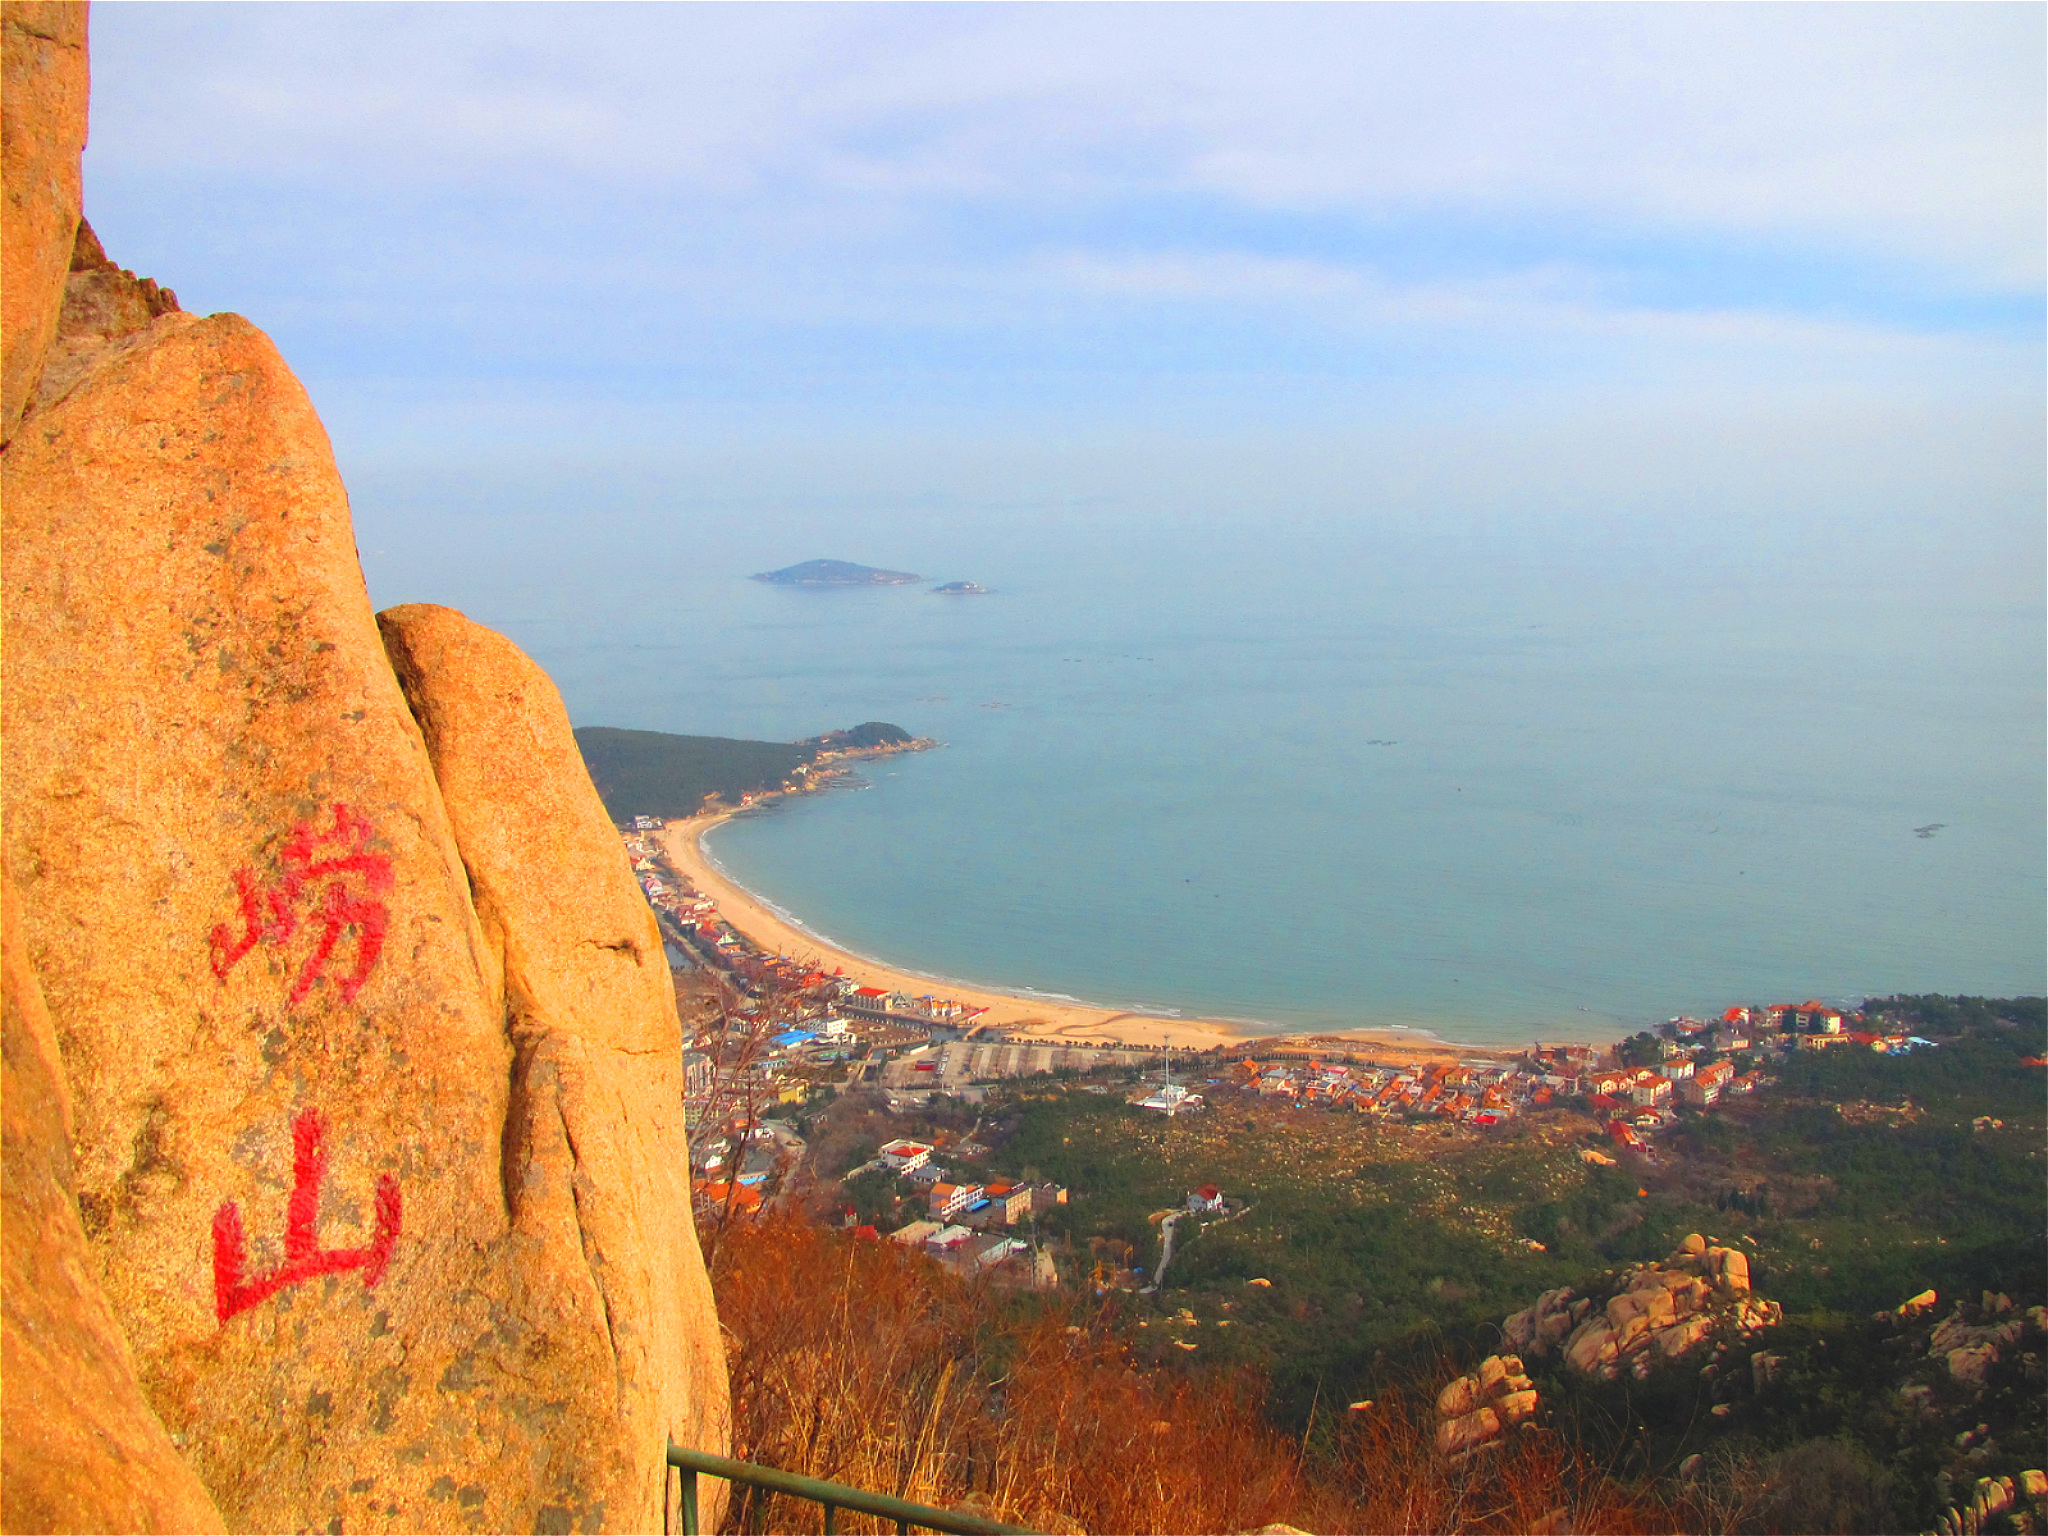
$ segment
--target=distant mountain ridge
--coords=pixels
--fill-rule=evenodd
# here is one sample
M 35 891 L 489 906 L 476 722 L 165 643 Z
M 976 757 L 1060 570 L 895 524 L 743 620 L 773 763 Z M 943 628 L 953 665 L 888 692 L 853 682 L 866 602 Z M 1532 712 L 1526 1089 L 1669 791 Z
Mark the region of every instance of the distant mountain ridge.
M 773 571 L 754 574 L 750 579 L 775 585 L 818 587 L 902 585 L 920 582 L 925 579 L 919 574 L 879 569 L 841 560 L 814 559 Z

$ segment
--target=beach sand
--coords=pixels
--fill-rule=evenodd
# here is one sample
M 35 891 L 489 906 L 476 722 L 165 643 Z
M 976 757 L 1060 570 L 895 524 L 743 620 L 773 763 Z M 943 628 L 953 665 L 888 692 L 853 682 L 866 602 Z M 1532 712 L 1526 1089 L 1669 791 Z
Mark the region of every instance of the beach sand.
M 1363 1029 L 1286 1035 L 1238 1021 L 1155 1017 L 1077 1003 L 1040 999 L 986 990 L 890 967 L 836 948 L 792 925 L 709 863 L 700 844 L 705 833 L 733 814 L 728 812 L 668 822 L 659 837 L 670 863 L 702 894 L 716 903 L 721 917 L 762 949 L 851 977 L 862 985 L 946 997 L 989 1010 L 976 1023 L 989 1026 L 989 1033 L 1075 1044 L 1098 1042 L 1197 1050 L 1238 1046 L 1254 1040 L 1278 1050 L 1364 1051 L 1403 1062 L 1504 1056 L 1500 1048 L 1456 1044 L 1420 1031 Z

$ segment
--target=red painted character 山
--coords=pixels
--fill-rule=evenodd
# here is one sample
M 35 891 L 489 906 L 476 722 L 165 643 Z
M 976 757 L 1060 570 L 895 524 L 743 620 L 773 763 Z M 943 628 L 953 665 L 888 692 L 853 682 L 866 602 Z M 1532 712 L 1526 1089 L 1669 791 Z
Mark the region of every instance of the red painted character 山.
M 304 906 L 320 932 L 314 951 L 301 968 L 288 998 L 291 1005 L 300 1004 L 320 979 L 345 932 L 353 928 L 357 940 L 354 966 L 338 985 L 343 1001 L 353 1001 L 381 952 L 388 923 L 388 908 L 374 897 L 390 892 L 393 883 L 392 858 L 368 848 L 375 831 L 369 821 L 342 804 L 335 804 L 333 828 L 322 832 L 311 821 L 297 824 L 279 854 L 280 877 L 268 887 L 261 886 L 247 866 L 234 875 L 240 903 L 241 933 L 225 922 L 214 927 L 210 939 L 212 968 L 220 980 L 259 942 L 287 943 L 298 932 Z
M 216 1313 L 221 1324 L 286 1287 L 320 1275 L 361 1269 L 366 1288 L 374 1288 L 383 1276 L 400 1233 L 402 1213 L 401 1191 L 393 1174 L 380 1175 L 376 1189 L 374 1236 L 366 1248 L 321 1249 L 315 1232 L 327 1162 L 324 1145 L 325 1121 L 317 1109 L 307 1108 L 294 1119 L 293 1190 L 288 1203 L 284 1263 L 266 1275 L 246 1280 L 247 1243 L 240 1210 L 235 1201 L 224 1202 L 215 1215 L 212 1233 Z

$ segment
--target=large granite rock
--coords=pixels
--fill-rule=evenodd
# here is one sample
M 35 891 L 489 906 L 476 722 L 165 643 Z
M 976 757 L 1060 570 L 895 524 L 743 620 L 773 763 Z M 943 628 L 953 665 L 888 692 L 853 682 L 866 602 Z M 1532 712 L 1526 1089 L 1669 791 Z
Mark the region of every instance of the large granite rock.
M 488 935 L 471 900 L 471 877 L 498 856 L 534 859 L 519 875 L 538 888 L 583 888 L 587 849 L 555 869 L 544 837 L 493 846 L 466 866 L 423 740 L 387 659 L 360 577 L 343 490 L 311 403 L 264 336 L 238 317 L 124 310 L 84 284 L 65 381 L 34 404 L 0 463 L 0 568 L 8 639 L 0 667 L 0 755 L 5 851 L 22 893 L 24 950 L 47 1000 L 74 1103 L 75 1184 L 90 1271 L 130 1344 L 143 1394 L 232 1528 L 556 1530 L 659 1526 L 664 1430 L 717 1450 L 713 1333 L 677 1158 L 660 1163 L 669 1128 L 604 1120 L 676 1104 L 673 1009 L 603 1021 L 566 998 L 603 968 L 576 970 L 578 944 L 546 929 L 562 912 L 492 897 Z M 647 1069 L 649 1087 L 629 1090 L 628 1058 Z M 590 933 L 642 934 L 612 916 Z M 631 983 L 615 982 L 609 997 L 637 1009 Z M 580 764 L 562 791 L 590 795 Z M 526 792 L 540 806 L 549 788 L 537 771 Z M 503 965 L 518 961 L 509 1016 Z
M 502 957 L 507 1012 L 515 1047 L 512 1115 L 524 1164 L 505 1180 L 514 1230 L 534 1237 L 538 1253 L 580 1254 L 585 1263 L 562 1282 L 587 1294 L 608 1325 L 620 1415 L 619 1484 L 607 1507 L 658 1516 L 637 1480 L 671 1438 L 688 1445 L 723 1444 L 727 1437 L 727 1382 L 716 1316 L 694 1233 L 682 1099 L 682 1043 L 673 986 L 658 929 L 581 757 L 559 694 L 545 673 L 510 642 L 447 608 L 410 604 L 379 615 L 387 650 L 425 738 L 485 932 Z M 585 1167 L 611 1170 L 609 1182 L 593 1180 Z
M 0 1051 L 4 1051 L 4 1086 L 0 1086 L 0 1129 L 4 1129 L 4 1165 L 0 1165 L 0 1208 L 6 1239 L 0 1265 L 0 1383 L 4 1383 L 6 1434 L 0 1440 L 0 1526 L 9 1531 L 218 1531 L 224 1529 L 219 1513 L 143 1397 L 125 1335 L 96 1283 L 76 1204 L 70 1150 L 71 1110 L 52 1023 L 23 950 L 20 919 L 11 882 L 0 878 Z
M 5 219 L 0 222 L 0 444 L 7 442 L 33 393 L 58 322 L 81 204 L 80 161 L 87 134 L 87 7 L 76 0 L 7 0 L 0 4 L 0 178 L 4 178 Z
M 1626 1367 L 1643 1380 L 1656 1365 L 1677 1359 L 1719 1335 L 1732 1339 L 1748 1337 L 1780 1321 L 1777 1303 L 1751 1299 L 1748 1259 L 1738 1250 L 1711 1244 L 1699 1234 L 1689 1234 L 1665 1260 L 1634 1267 L 1606 1279 L 1604 1303 L 1596 1297 L 1577 1297 L 1570 1287 L 1543 1293 L 1532 1306 L 1502 1322 L 1503 1343 L 1540 1361 L 1556 1352 L 1567 1366 L 1581 1374 L 1613 1379 Z

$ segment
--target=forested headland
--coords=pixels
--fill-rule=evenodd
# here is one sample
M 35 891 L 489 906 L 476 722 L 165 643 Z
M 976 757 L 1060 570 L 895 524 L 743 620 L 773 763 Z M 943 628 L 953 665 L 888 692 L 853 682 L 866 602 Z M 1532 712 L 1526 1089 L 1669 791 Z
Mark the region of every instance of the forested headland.
M 701 814 L 711 798 L 735 807 L 748 797 L 803 789 L 821 761 L 841 756 L 909 749 L 917 743 L 908 731 L 891 723 L 870 722 L 792 743 L 785 743 L 593 726 L 578 728 L 574 734 L 596 789 L 615 822 L 645 815 L 669 821 Z

